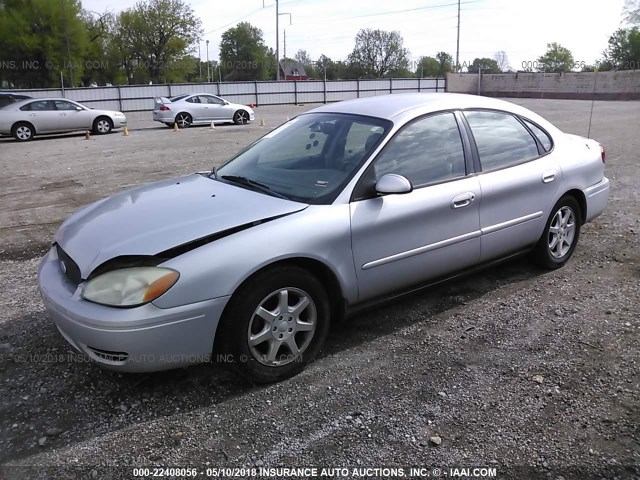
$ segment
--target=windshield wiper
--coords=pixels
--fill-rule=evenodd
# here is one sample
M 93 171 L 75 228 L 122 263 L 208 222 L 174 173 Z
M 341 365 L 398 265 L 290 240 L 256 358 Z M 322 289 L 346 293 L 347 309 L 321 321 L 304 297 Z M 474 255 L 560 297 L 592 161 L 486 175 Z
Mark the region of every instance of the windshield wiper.
M 268 186 L 256 181 L 243 176 L 229 175 L 223 175 L 219 178 L 242 185 L 251 187 L 264 193 L 284 199 L 289 200 L 287 196 L 273 190 Z
M 218 179 L 217 172 L 217 166 L 214 165 L 209 175 L 208 175 L 210 179 L 213 175 L 213 178 L 217 180 Z

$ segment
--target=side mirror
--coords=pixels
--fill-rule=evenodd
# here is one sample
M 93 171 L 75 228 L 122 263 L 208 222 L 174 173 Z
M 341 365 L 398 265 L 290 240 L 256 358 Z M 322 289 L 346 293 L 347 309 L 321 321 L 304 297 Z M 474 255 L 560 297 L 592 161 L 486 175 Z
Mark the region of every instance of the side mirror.
M 397 174 L 385 174 L 376 182 L 375 189 L 378 194 L 403 194 L 412 192 L 413 187 L 410 181 L 404 176 Z
M 227 101 L 225 99 L 224 101 L 224 105 L 228 105 L 231 103 Z
M 76 111 L 81 111 L 84 110 L 80 107 L 76 107 Z

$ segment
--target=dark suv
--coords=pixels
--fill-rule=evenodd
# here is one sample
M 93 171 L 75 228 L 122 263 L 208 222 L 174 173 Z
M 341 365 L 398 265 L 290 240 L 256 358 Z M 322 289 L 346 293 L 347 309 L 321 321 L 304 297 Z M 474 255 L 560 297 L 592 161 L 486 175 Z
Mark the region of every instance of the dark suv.
M 32 97 L 28 95 L 18 94 L 6 92 L 0 92 L 0 109 L 12 103 L 27 99 L 32 98 Z

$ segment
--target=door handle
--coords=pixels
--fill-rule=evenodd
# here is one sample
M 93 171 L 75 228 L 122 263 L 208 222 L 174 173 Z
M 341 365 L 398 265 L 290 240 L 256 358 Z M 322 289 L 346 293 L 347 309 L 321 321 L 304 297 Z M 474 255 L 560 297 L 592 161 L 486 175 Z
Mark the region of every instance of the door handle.
M 555 170 L 551 170 L 543 173 L 542 179 L 543 183 L 549 183 L 554 181 L 555 180 L 555 176 L 557 172 Z
M 472 192 L 467 192 L 458 195 L 452 199 L 452 208 L 461 208 L 470 205 L 475 199 L 475 194 Z

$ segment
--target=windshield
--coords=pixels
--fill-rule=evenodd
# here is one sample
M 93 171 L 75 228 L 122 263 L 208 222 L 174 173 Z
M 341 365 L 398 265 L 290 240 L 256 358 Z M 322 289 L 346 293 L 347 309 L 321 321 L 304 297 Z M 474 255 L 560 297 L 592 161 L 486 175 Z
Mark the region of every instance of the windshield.
M 293 200 L 316 204 L 331 203 L 390 129 L 392 125 L 391 121 L 370 117 L 329 113 L 312 113 L 302 115 L 288 122 L 261 138 L 230 160 L 217 170 L 217 178 L 232 183 L 239 178 L 243 179 L 242 184 L 248 186 L 247 180 L 258 183 L 266 190 Z

